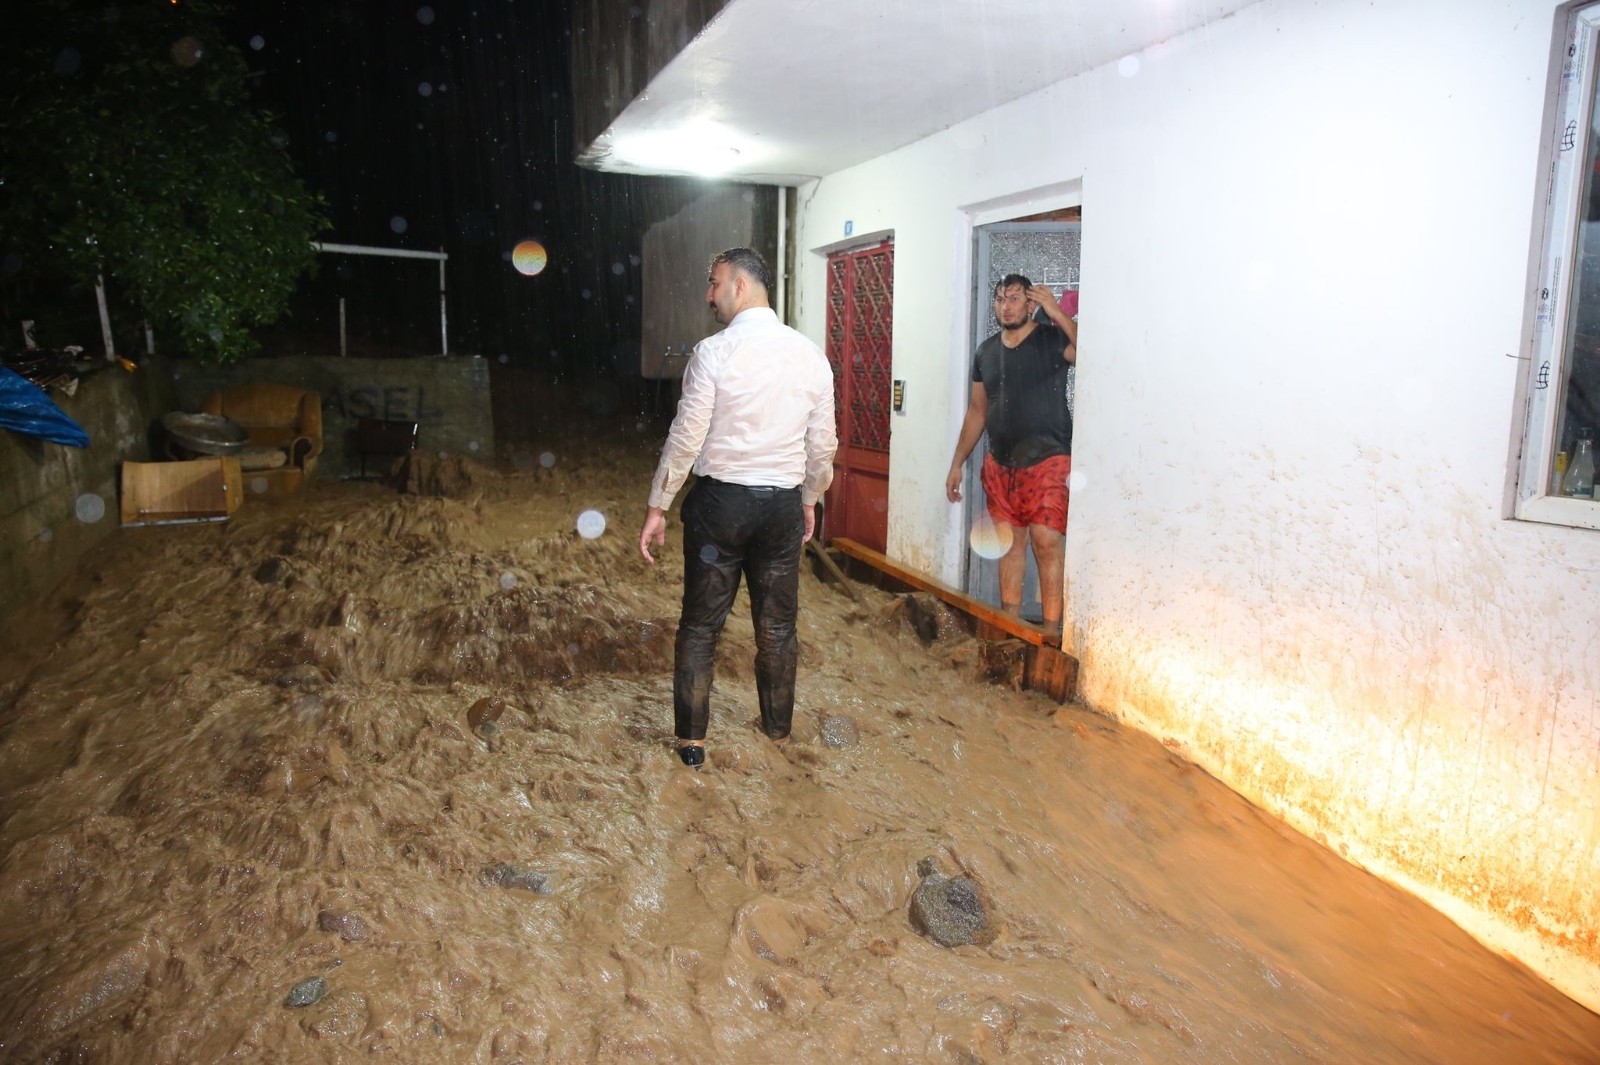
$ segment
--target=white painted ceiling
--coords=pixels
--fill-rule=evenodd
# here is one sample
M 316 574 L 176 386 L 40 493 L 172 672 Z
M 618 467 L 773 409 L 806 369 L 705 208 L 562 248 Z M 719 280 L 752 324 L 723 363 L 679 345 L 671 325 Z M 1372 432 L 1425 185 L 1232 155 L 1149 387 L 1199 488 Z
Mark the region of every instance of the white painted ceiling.
M 616 172 L 714 176 L 759 183 L 796 184 L 840 170 L 907 144 L 1010 100 L 1227 17 L 1258 0 L 732 0 L 579 158 L 583 165 Z

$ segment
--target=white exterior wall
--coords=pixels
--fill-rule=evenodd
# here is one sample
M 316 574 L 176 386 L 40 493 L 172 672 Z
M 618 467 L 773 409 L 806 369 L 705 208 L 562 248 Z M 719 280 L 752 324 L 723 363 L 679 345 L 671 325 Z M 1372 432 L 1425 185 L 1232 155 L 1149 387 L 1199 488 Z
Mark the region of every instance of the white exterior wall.
M 1103 67 L 800 190 L 798 325 L 820 343 L 825 331 L 824 249 L 841 244 L 846 219 L 858 234 L 892 230 L 896 243 L 894 377 L 907 379 L 907 413 L 892 420 L 889 555 L 956 584 L 965 533 L 941 489 L 967 392 L 972 225 L 1081 201 L 1083 207 L 1082 314 L 1066 608 L 1084 701 L 1159 735 L 1247 796 L 1366 867 L 1419 893 L 1484 940 L 1519 957 L 1590 1007 L 1600 1007 L 1600 706 L 1600 533 L 1503 519 L 1523 332 L 1554 5 L 1550 0 L 1265 3 L 1144 54 L 1136 77 Z

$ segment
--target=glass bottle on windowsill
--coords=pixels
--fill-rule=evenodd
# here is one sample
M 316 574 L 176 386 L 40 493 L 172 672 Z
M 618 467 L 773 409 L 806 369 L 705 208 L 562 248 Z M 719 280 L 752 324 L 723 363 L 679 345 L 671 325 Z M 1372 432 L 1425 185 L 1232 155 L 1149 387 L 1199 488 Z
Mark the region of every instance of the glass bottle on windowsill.
M 1594 499 L 1594 482 L 1595 470 L 1593 441 L 1587 430 L 1583 430 L 1576 441 L 1575 452 L 1570 459 L 1562 484 L 1562 495 L 1576 498 L 1587 499 Z

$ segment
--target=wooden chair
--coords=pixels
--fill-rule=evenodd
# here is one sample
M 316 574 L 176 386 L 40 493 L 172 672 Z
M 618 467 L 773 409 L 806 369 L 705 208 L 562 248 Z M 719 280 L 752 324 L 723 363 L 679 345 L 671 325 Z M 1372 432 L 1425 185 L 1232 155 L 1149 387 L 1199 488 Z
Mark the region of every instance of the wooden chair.
M 391 467 L 394 459 L 415 450 L 418 443 L 419 423 L 403 421 L 362 418 L 358 420 L 356 432 L 356 450 L 359 456 L 361 477 L 367 477 L 366 462 L 369 455 L 389 458 Z

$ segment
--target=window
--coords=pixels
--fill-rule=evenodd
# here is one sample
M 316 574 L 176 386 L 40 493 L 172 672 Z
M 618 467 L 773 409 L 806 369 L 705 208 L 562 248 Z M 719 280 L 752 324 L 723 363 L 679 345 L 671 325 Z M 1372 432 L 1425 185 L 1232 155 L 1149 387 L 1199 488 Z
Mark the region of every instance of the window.
M 1565 8 L 1565 32 L 1558 35 L 1551 77 L 1556 80 L 1553 119 L 1546 140 L 1545 213 L 1536 283 L 1532 342 L 1523 387 L 1526 404 L 1526 422 L 1518 474 L 1515 513 L 1518 518 L 1600 529 L 1600 496 L 1593 491 L 1596 443 L 1600 440 L 1600 179 L 1600 109 L 1597 105 L 1597 73 L 1600 69 L 1600 2 Z

